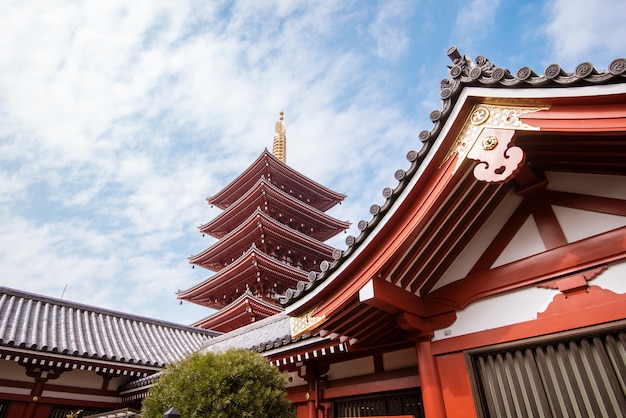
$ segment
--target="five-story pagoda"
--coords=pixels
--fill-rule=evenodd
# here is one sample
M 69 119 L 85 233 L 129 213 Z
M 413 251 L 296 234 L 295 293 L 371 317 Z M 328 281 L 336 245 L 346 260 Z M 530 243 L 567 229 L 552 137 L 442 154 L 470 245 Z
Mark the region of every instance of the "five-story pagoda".
M 317 270 L 322 261 L 331 259 L 334 249 L 323 242 L 348 228 L 349 224 L 324 213 L 344 199 L 345 195 L 332 191 L 289 167 L 286 163 L 286 133 L 282 112 L 275 130 L 272 153 L 266 150 L 241 174 L 218 193 L 207 199 L 209 204 L 222 209 L 222 213 L 211 221 L 199 227 L 201 233 L 215 237 L 219 240 L 204 251 L 189 258 L 191 263 L 215 272 L 212 276 L 192 288 L 178 293 L 177 298 L 218 310 L 215 314 L 197 322 L 195 326 L 222 332 L 227 332 L 280 312 L 282 308 L 275 302 L 275 296 L 307 279 L 309 271 Z

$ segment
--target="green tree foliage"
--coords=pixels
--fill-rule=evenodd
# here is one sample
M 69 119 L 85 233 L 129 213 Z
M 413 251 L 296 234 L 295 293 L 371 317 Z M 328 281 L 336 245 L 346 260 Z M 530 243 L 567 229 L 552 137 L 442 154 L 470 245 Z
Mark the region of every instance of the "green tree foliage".
M 169 408 L 174 407 L 180 414 L 182 418 L 214 418 L 255 417 L 292 418 L 296 416 L 292 405 L 286 396 L 284 376 L 262 356 L 245 350 L 230 350 L 220 354 L 210 353 L 202 354 L 196 353 L 179 362 L 168 365 L 156 383 L 150 390 L 149 396 L 143 401 L 142 414 L 143 418 L 161 418 Z

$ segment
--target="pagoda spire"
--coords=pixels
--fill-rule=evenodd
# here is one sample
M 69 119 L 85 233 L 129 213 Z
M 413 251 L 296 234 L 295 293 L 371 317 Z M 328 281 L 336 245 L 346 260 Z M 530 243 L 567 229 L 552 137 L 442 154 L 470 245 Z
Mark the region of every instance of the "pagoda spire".
M 273 140 L 273 145 L 272 154 L 279 160 L 284 163 L 286 163 L 286 130 L 285 125 L 283 121 L 284 112 L 281 111 L 279 119 L 275 126 L 275 134 Z

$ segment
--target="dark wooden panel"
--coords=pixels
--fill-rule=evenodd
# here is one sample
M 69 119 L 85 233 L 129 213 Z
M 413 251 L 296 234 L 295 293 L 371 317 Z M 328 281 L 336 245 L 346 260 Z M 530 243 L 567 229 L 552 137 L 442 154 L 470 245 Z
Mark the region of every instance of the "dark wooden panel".
M 561 416 L 594 417 L 603 416 L 626 417 L 626 331 L 620 330 L 598 335 L 550 342 L 527 347 L 512 348 L 502 351 L 491 351 L 487 348 L 475 353 L 469 353 L 474 393 L 478 403 L 477 410 L 480 416 L 493 417 L 514 417 L 523 416 L 544 417 Z

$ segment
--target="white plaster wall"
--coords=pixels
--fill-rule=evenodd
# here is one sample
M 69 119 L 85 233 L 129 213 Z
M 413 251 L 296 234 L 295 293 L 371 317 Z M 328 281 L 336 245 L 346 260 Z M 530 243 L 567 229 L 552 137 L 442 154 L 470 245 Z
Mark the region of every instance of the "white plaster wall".
M 119 376 L 111 379 L 109 383 L 108 388 L 110 390 L 117 390 L 117 388 L 131 381 L 136 379 L 137 378 L 126 376 Z
M 0 360 L 0 378 L 10 380 L 30 382 L 34 382 L 34 378 L 29 377 L 25 374 L 27 370 L 14 361 L 4 360 Z
M 616 198 L 626 200 L 626 180 L 623 176 L 600 175 L 576 173 L 546 172 L 546 176 L 549 182 L 547 188 L 551 190 L 585 194 L 595 196 Z
M 591 286 L 595 285 L 618 294 L 626 294 L 626 259 L 618 263 L 611 264 L 608 269 L 603 272 L 594 279 L 588 283 Z
M 445 285 L 465 277 L 478 259 L 522 200 L 516 193 L 510 192 L 470 242 L 457 259 L 453 262 L 433 288 L 435 290 Z M 626 180 L 620 176 L 579 174 L 573 173 L 547 172 L 546 176 L 549 182 L 547 188 L 553 190 L 626 200 Z M 560 207 L 553 207 L 559 223 L 564 230 L 568 242 L 573 242 L 626 225 L 626 218 L 617 216 Z M 545 251 L 545 247 L 540 236 L 533 217 L 529 218 L 496 261 L 492 267 L 500 266 Z
M 54 384 L 69 386 L 74 386 L 93 389 L 101 389 L 103 381 L 103 378 L 92 371 L 78 370 L 70 370 L 72 371 L 67 371 L 61 374 L 60 377 L 54 380 Z
M 371 374 L 375 372 L 373 357 L 368 357 L 337 363 L 331 364 L 328 374 L 329 380 L 335 380 L 350 377 Z
M 306 380 L 302 379 L 304 378 L 299 377 L 297 372 L 289 372 L 285 374 L 286 383 L 286 387 L 292 387 L 301 386 L 307 384 Z
M 114 397 L 95 395 L 90 395 L 78 393 L 62 392 L 52 391 L 44 389 L 41 396 L 47 398 L 54 398 L 66 400 L 70 399 L 74 400 L 83 401 L 95 402 L 112 403 L 121 403 L 121 397 Z
M 457 311 L 457 320 L 449 327 L 435 331 L 434 340 L 439 340 L 514 324 L 535 319 L 538 312 L 543 312 L 558 292 L 558 290 L 531 287 L 487 298 L 474 302 L 462 310 Z
M 533 216 L 529 216 L 525 222 L 514 237 L 501 253 L 492 266 L 492 268 L 496 267 L 534 255 L 544 252 L 546 249 L 538 230 L 536 223 Z
M 626 226 L 626 217 L 614 215 L 556 206 L 552 206 L 553 210 L 558 221 L 565 235 L 567 241 L 570 243 L 621 227 Z
M 417 358 L 415 348 L 406 349 L 392 352 L 384 353 L 383 356 L 383 366 L 385 371 L 397 370 L 414 366 L 417 366 Z

